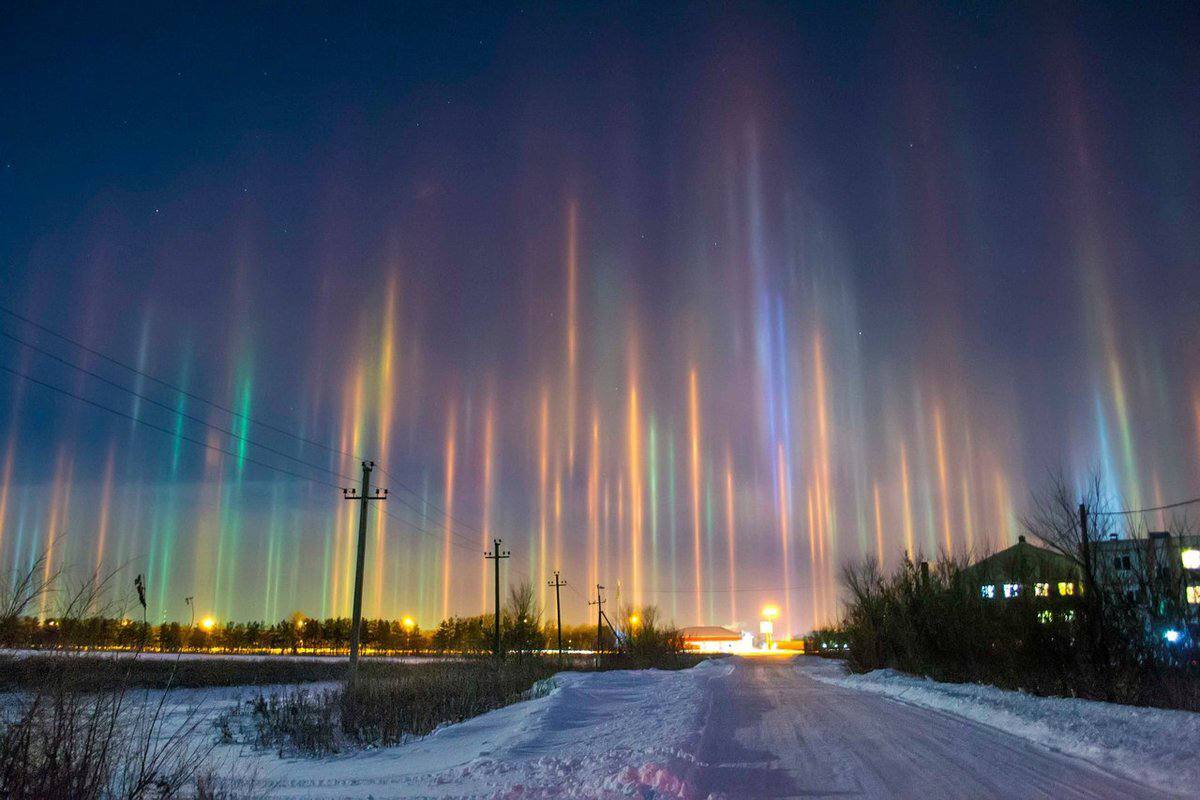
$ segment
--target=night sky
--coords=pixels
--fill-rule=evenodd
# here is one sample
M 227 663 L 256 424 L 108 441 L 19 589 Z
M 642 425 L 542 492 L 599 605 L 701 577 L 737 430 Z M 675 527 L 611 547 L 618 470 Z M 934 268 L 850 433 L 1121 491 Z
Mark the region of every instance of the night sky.
M 413 10 L 398 3 L 346 14 L 263 4 L 248 10 L 10 8 L 0 29 L 0 576 L 13 575 L 47 552 L 49 569 L 120 570 L 119 591 L 145 573 L 152 619 L 187 619 L 186 595 L 220 619 L 349 614 L 356 507 L 340 498 L 369 457 L 390 499 L 372 508 L 364 608 L 369 616 L 413 615 L 426 627 L 448 614 L 478 614 L 490 596 L 482 550 L 496 536 L 512 551 L 507 580 L 565 575 L 564 617 L 583 622 L 588 588 L 601 581 L 618 603 L 655 604 L 678 623 L 752 624 L 763 602 L 781 605 L 784 629 L 798 633 L 835 616 L 839 565 L 871 554 L 894 566 L 905 553 L 982 552 L 1014 542 L 1030 498 L 1056 469 L 1078 483 L 1097 470 L 1114 507 L 1142 508 L 1200 495 L 1200 6 L 1184 3 L 1122 8 L 956 3 L 942 7 L 734 5 Z M 1133 518 L 1144 528 L 1171 524 L 1155 513 Z

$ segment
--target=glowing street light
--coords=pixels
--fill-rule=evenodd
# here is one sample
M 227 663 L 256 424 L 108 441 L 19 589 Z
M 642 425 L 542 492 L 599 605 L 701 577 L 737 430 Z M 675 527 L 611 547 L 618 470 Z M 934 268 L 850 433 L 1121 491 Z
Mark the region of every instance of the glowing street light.
M 1200 550 L 1196 549 L 1185 549 L 1181 554 L 1183 567 L 1190 570 L 1200 570 Z
M 766 649 L 774 649 L 775 645 L 774 640 L 774 620 L 778 618 L 780 614 L 778 606 L 769 604 L 763 607 L 762 612 L 763 619 L 760 622 L 760 633 L 763 637 L 763 641 Z

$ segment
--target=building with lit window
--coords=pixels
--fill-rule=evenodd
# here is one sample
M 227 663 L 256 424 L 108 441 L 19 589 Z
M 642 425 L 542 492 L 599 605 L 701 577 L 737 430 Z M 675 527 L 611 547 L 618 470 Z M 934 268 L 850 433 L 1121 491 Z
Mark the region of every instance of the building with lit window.
M 1174 642 L 1185 631 L 1193 627 L 1200 616 L 1200 535 L 1173 536 L 1167 531 L 1150 532 L 1146 538 L 1115 538 L 1098 542 L 1096 546 L 1097 573 L 1107 586 L 1118 588 L 1130 603 L 1140 608 L 1145 617 L 1147 628 Z
M 1097 580 L 1106 592 L 1119 591 L 1145 620 L 1147 632 L 1174 642 L 1184 635 L 1200 635 L 1200 536 L 1173 537 L 1168 532 L 1153 532 L 1143 538 L 1113 538 L 1092 543 Z M 1022 535 L 1016 544 L 968 567 L 966 573 L 984 601 L 1002 603 L 1020 598 L 1032 598 L 1040 621 L 1072 620 L 1083 589 L 1080 569 L 1073 560 L 1051 549 L 1033 546 Z
M 1172 536 L 1168 531 L 1150 532 L 1146 538 L 1115 538 L 1098 542 L 1096 546 L 1098 572 L 1105 580 L 1124 586 L 1131 600 L 1139 600 L 1143 594 L 1179 593 L 1193 604 L 1200 604 L 1200 536 Z
M 1068 619 L 1075 613 L 1071 607 L 1081 592 L 1079 570 L 1072 560 L 1058 552 L 1030 544 L 1022 534 L 1016 544 L 979 561 L 967 568 L 966 573 L 973 584 L 977 584 L 981 599 L 1002 603 L 1020 598 L 1029 598 L 1038 606 L 1046 606 L 1039 611 L 1039 619 L 1048 622 L 1055 618 Z

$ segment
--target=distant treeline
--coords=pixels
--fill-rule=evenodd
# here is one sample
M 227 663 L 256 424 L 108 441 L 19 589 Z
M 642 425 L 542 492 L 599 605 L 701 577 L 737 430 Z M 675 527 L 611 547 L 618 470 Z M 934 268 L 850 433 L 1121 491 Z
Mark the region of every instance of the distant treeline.
M 345 617 L 319 619 L 305 618 L 276 621 L 227 622 L 211 628 L 174 622 L 146 626 L 140 621 L 103 617 L 40 620 L 34 617 L 23 617 L 9 623 L 0 634 L 0 647 L 19 649 L 143 649 L 171 652 L 183 651 L 237 653 L 277 652 L 340 653 L 348 651 L 353 623 Z M 404 626 L 400 620 L 362 620 L 361 641 L 369 651 L 396 654 L 430 652 L 490 653 L 494 647 L 494 616 L 450 617 L 432 631 Z M 557 647 L 557 630 L 538 627 L 522 626 L 501 630 L 506 651 L 529 651 Z M 596 626 L 563 626 L 563 646 L 567 649 L 590 649 L 595 646 Z M 606 629 L 604 639 L 607 647 L 612 647 L 612 635 Z
M 118 649 L 175 652 L 338 654 L 349 650 L 353 621 L 342 616 L 316 620 L 297 613 L 279 622 L 216 622 L 206 618 L 192 623 L 167 622 L 155 625 L 132 619 L 77 614 L 43 620 L 29 615 L 0 621 L 0 647 L 18 649 Z M 397 655 L 419 653 L 490 654 L 494 648 L 494 614 L 444 619 L 434 630 L 424 630 L 410 620 L 386 619 L 362 620 L 360 641 L 367 652 Z M 557 630 L 552 624 L 543 624 L 529 585 L 514 587 L 502 612 L 502 648 L 507 652 L 533 652 L 557 647 Z M 563 626 L 563 649 L 594 649 L 597 635 L 595 625 Z M 642 637 L 677 636 L 672 629 L 660 631 L 653 623 Z M 605 649 L 614 649 L 614 635 L 606 626 L 601 643 Z M 652 609 L 641 609 L 638 614 L 642 621 L 655 619 Z M 637 643 L 637 635 L 624 644 Z

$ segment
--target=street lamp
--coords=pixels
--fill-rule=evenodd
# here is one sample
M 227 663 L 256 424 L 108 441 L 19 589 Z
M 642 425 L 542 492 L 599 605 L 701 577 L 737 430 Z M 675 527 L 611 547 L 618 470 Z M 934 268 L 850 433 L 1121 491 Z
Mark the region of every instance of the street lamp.
M 762 610 L 762 619 L 760 623 L 760 634 L 763 636 L 765 649 L 773 649 L 774 645 L 773 632 L 774 620 L 779 617 L 779 609 L 776 605 L 768 604 Z

